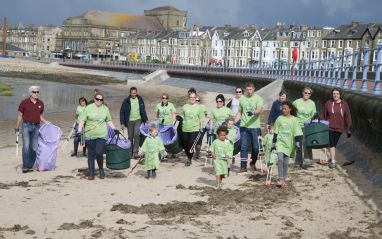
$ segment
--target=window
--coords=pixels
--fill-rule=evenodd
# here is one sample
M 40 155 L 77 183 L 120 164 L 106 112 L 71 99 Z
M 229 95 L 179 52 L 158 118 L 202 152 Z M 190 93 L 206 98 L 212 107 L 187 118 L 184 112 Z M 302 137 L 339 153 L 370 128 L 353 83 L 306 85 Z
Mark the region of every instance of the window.
M 346 47 L 351 48 L 352 46 L 352 41 L 350 40 L 348 40 L 348 46 Z
M 327 46 L 327 41 L 325 40 L 323 40 L 323 48 L 326 48 Z
M 317 31 L 317 37 L 321 37 L 321 31 Z
M 343 41 L 341 39 L 339 42 L 339 48 L 343 48 Z
M 332 48 L 335 48 L 335 41 L 333 39 L 330 44 L 331 49 Z

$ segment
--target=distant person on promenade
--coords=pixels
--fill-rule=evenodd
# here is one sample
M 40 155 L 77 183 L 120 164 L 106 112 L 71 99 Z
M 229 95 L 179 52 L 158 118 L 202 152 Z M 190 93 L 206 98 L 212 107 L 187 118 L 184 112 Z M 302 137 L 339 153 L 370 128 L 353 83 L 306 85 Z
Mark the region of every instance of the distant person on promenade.
M 293 103 L 297 110 L 297 116 L 300 126 L 303 131 L 305 122 L 310 122 L 316 113 L 316 106 L 314 102 L 310 98 L 313 92 L 313 90 L 309 87 L 304 87 L 302 91 L 302 98 L 295 100 Z M 306 164 L 311 164 L 312 158 L 312 149 L 304 147 L 304 143 L 303 136 L 298 136 L 300 137 L 299 141 L 301 142 L 301 147 L 297 148 L 295 162 L 295 166 L 302 168 L 306 168 Z
M 268 124 L 268 128 L 271 126 L 273 126 L 276 120 L 279 116 L 283 114 L 282 109 L 282 103 L 286 101 L 287 97 L 287 95 L 286 91 L 281 90 L 279 94 L 279 99 L 275 100 L 272 104 L 270 113 L 269 114 L 267 124 Z
M 252 158 L 251 167 L 255 170 L 255 166 L 259 150 L 258 137 L 261 133 L 260 126 L 260 115 L 263 110 L 263 99 L 259 95 L 255 94 L 255 88 L 254 84 L 249 82 L 250 83 L 246 83 L 246 88 L 247 94 L 242 96 L 240 99 L 239 109 L 235 120 L 237 123 L 240 119 L 240 127 L 241 149 L 240 154 L 241 162 L 241 166 L 240 173 L 247 172 L 247 168 L 248 154 L 249 148 L 252 144 Z
M 89 173 L 88 180 L 94 180 L 95 172 L 94 174 L 95 168 L 94 161 L 97 160 L 99 171 L 99 177 L 104 180 L 105 174 L 103 167 L 103 155 L 107 137 L 108 137 L 107 129 L 107 125 L 114 130 L 115 135 L 120 133 L 115 127 L 112 121 L 111 117 L 110 112 L 107 106 L 103 104 L 106 96 L 101 92 L 97 92 L 94 97 L 94 103 L 87 105 L 79 117 L 78 133 L 78 137 L 84 137 L 88 150 L 88 163 Z
M 166 126 L 175 124 L 176 118 L 176 110 L 174 106 L 170 101 L 169 103 L 169 96 L 167 93 L 163 93 L 161 99 L 161 103 L 157 104 L 156 109 L 156 114 L 159 122 L 159 126 L 157 130 L 159 131 Z
M 194 143 L 198 134 L 202 134 L 204 130 L 203 127 L 204 118 L 204 114 L 202 110 L 200 110 L 200 106 L 196 103 L 196 97 L 197 99 L 196 93 L 192 93 L 188 94 L 188 103 L 182 107 L 183 114 L 184 120 L 183 118 L 182 129 L 183 132 L 182 137 L 183 147 L 187 156 L 187 159 L 185 163 L 186 166 L 190 166 L 192 163 L 193 151 L 191 151 L 192 146 Z
M 22 155 L 22 172 L 27 173 L 33 171 L 33 167 L 36 160 L 38 141 L 38 137 L 40 125 L 40 122 L 47 123 L 43 116 L 44 108 L 44 103 L 39 98 L 40 88 L 37 86 L 29 86 L 29 97 L 25 99 L 19 104 L 17 120 L 16 121 L 15 134 L 18 136 L 20 132 L 20 125 L 22 121 L 22 136 L 23 140 Z
M 341 92 L 339 88 L 334 88 L 331 92 L 331 99 L 326 102 L 324 106 L 323 113 L 323 119 L 329 121 L 329 146 L 330 156 L 329 167 L 333 169 L 336 165 L 336 160 L 335 156 L 337 144 L 342 133 L 345 129 L 345 122 L 346 124 L 347 138 L 351 137 L 352 121 L 350 110 L 349 106 L 346 101 L 341 98 Z M 319 163 L 325 163 L 324 161 Z
M 130 87 L 130 95 L 126 98 L 124 100 L 121 106 L 120 111 L 120 124 L 123 131 L 126 127 L 128 130 L 128 137 L 131 142 L 133 146 L 133 157 L 138 158 L 139 143 L 140 137 L 140 127 L 141 123 L 145 123 L 148 119 L 143 98 L 137 94 L 137 87 Z
M 87 101 L 85 97 L 81 97 L 80 99 L 79 97 L 79 104 L 77 107 L 75 115 L 76 123 L 74 127 L 75 134 L 74 139 L 74 150 L 72 154 L 71 153 L 71 157 L 77 156 L 78 148 L 79 144 L 81 140 L 78 136 L 77 132 L 78 128 L 79 121 L 79 117 L 87 106 Z M 83 147 L 83 156 L 86 156 L 86 146 L 84 143 Z M 81 142 L 83 143 L 85 142 Z M 94 100 L 93 101 L 94 103 Z

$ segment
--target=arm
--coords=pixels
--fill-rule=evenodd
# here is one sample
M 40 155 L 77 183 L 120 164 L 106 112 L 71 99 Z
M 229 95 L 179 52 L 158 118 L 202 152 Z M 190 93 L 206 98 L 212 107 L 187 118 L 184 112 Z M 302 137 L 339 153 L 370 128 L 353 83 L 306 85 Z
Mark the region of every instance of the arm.
M 16 121 L 16 127 L 14 128 L 19 129 L 20 125 L 20 124 L 22 120 L 23 113 L 19 112 L 18 113 Z
M 120 124 L 122 129 L 123 129 L 127 126 L 125 125 L 127 120 L 126 119 L 127 100 L 127 97 L 123 102 L 120 109 Z
M 328 120 L 329 116 L 328 109 L 327 111 L 327 106 L 328 102 L 326 102 L 324 106 L 322 114 L 322 118 L 325 120 Z
M 43 116 L 44 115 L 40 115 L 40 121 L 46 124 L 50 122 L 46 120 Z
M 258 106 L 254 112 L 255 116 L 256 115 L 260 114 L 263 110 L 263 108 L 264 107 L 260 106 L 259 107 Z
M 236 115 L 235 118 L 235 122 L 238 122 L 240 120 L 241 116 L 241 110 L 239 110 Z
M 145 105 L 142 97 L 141 96 L 137 96 L 139 97 L 140 105 L 140 112 L 143 123 L 147 122 L 148 120 L 147 114 L 145 109 Z
M 109 125 L 114 131 L 115 127 L 112 121 L 108 121 L 107 124 L 108 125 Z
M 173 122 L 174 125 L 176 121 L 176 113 L 175 110 L 172 114 Z
M 83 128 L 85 121 L 84 120 L 80 120 L 78 126 L 78 130 L 77 130 L 80 134 L 83 130 Z
M 267 120 L 268 125 L 272 125 L 273 124 L 275 119 L 274 120 L 275 116 L 274 118 L 275 110 L 275 103 L 274 101 L 271 107 L 271 110 L 268 118 L 268 122 Z

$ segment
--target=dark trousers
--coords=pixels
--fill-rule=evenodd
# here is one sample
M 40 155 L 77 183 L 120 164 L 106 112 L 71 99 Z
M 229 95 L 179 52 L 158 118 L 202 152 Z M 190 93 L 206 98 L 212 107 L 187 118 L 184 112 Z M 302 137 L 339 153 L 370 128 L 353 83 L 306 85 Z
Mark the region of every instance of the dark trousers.
M 183 149 L 184 149 L 186 154 L 189 160 L 190 159 L 193 157 L 193 153 L 190 153 L 190 150 L 199 132 L 197 131 L 195 132 L 183 132 L 182 139 L 183 145 Z
M 133 121 L 129 121 L 128 126 L 128 138 L 132 144 L 133 152 L 134 156 L 138 154 L 140 137 L 140 132 L 141 120 L 135 120 Z
M 260 129 L 258 128 L 252 128 L 240 127 L 240 132 L 241 148 L 240 152 L 241 162 L 241 168 L 245 169 L 247 166 L 248 155 L 248 151 L 251 150 L 252 163 L 251 164 L 255 165 L 257 160 L 258 152 L 259 152 L 258 137 L 260 134 Z M 252 146 L 252 147 L 250 150 L 250 146 Z
M 40 124 L 33 124 L 25 122 L 23 122 L 22 126 L 22 130 L 23 146 L 22 151 L 23 169 L 30 169 L 33 167 L 36 160 L 36 156 L 38 144 L 38 136 L 39 132 Z
M 96 138 L 98 139 L 94 139 L 86 140 L 86 144 L 88 149 L 88 160 L 89 176 L 94 176 L 95 165 L 94 161 L 97 160 L 98 167 L 100 172 L 103 171 L 103 154 L 106 142 L 106 140 L 101 138 Z

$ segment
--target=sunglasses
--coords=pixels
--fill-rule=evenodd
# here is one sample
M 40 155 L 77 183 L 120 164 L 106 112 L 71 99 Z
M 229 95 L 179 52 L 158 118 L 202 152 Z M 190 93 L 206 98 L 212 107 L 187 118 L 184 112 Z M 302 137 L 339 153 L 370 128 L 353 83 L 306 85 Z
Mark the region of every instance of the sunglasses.
M 236 91 L 236 93 L 242 93 L 242 91 Z
M 200 102 L 200 99 L 195 100 L 198 102 Z
M 162 97 L 162 99 L 169 99 L 166 97 Z
M 95 98 L 95 99 L 95 100 L 103 102 L 102 101 L 105 99 Z
M 304 94 L 311 95 L 311 92 L 304 92 Z
M 32 93 L 37 94 L 39 94 L 39 91 L 32 91 Z
M 222 103 L 224 101 L 220 100 L 215 101 L 218 103 Z

